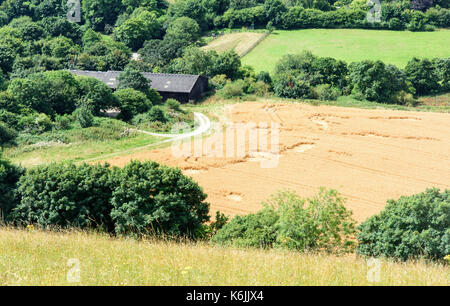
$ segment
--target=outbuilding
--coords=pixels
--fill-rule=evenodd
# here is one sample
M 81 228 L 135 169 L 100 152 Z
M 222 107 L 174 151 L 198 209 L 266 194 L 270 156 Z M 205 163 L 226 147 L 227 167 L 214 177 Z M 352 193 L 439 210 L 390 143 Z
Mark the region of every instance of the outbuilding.
M 143 72 L 142 74 L 150 81 L 150 87 L 154 89 L 166 100 L 170 98 L 175 99 L 182 103 L 187 103 L 191 101 L 196 101 L 205 95 L 208 89 L 208 78 L 200 75 L 176 74 L 168 74 Z M 122 71 L 108 71 L 104 72 L 100 71 L 93 71 L 71 70 L 72 74 L 96 78 L 103 82 L 113 90 L 117 88 L 119 82 L 118 78 Z

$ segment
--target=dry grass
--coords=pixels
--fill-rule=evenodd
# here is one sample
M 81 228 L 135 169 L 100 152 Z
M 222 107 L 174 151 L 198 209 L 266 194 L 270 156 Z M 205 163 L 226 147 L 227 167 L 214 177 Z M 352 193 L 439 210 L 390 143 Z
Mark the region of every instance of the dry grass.
M 214 50 L 218 52 L 228 51 L 233 50 L 240 56 L 247 54 L 258 42 L 266 36 L 266 33 L 248 32 L 244 32 L 240 33 L 236 33 L 226 34 L 219 37 L 211 42 L 206 46 L 202 47 L 203 50 Z
M 325 255 L 301 254 L 289 252 L 252 250 L 220 249 L 203 244 L 179 244 L 155 241 L 137 242 L 132 240 L 114 239 L 99 234 L 78 232 L 62 233 L 1 229 L 0 234 L 0 285 L 450 285 L 450 268 L 437 264 L 427 264 L 420 262 L 397 263 L 382 261 L 380 275 L 380 283 L 371 283 L 366 279 L 370 268 L 363 259 L 353 256 L 337 257 Z M 80 264 L 80 283 L 71 283 L 66 280 L 71 267 L 67 265 L 70 259 L 77 259 Z

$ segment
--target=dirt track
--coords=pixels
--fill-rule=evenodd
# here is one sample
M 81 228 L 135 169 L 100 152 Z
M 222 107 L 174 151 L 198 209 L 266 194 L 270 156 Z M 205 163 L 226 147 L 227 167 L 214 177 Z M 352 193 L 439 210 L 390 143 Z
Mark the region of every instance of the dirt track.
M 219 210 L 228 214 L 244 214 L 260 209 L 260 202 L 276 191 L 282 189 L 293 189 L 305 196 L 310 196 L 316 193 L 319 186 L 338 189 L 348 200 L 346 205 L 353 210 L 355 218 L 360 221 L 380 211 L 388 199 L 421 192 L 429 187 L 450 188 L 450 114 L 409 112 L 382 110 L 370 110 L 301 104 L 279 103 L 274 104 L 253 102 L 229 106 L 225 112 L 228 123 L 251 122 L 277 122 L 280 127 L 279 138 L 281 154 L 277 168 L 263 169 L 257 158 L 248 152 L 242 157 L 231 158 L 201 157 L 187 157 L 175 158 L 170 148 L 136 153 L 130 156 L 113 158 L 107 161 L 112 164 L 121 166 L 133 159 L 143 160 L 149 159 L 173 166 L 179 166 L 187 175 L 191 175 L 204 189 L 208 196 L 212 213 Z

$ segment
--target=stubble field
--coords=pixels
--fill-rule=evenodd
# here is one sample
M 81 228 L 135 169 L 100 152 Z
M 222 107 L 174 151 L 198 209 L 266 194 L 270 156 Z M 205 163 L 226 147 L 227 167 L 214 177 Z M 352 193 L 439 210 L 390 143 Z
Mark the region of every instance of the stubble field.
M 172 166 L 177 166 L 195 179 L 208 195 L 212 213 L 218 210 L 230 215 L 245 214 L 259 210 L 262 201 L 279 189 L 293 189 L 303 196 L 313 196 L 320 186 L 337 189 L 348 199 L 347 205 L 354 213 L 355 219 L 360 222 L 381 210 L 389 199 L 421 192 L 430 187 L 450 188 L 450 114 L 383 110 L 372 110 L 326 106 L 316 106 L 300 103 L 247 102 L 224 106 L 222 124 L 232 128 L 244 124 L 254 123 L 256 127 L 246 134 L 244 143 L 238 143 L 238 136 L 234 135 L 233 154 L 227 154 L 226 138 L 228 133 L 218 133 L 203 140 L 200 145 L 190 147 L 190 153 L 177 157 L 173 148 L 140 151 L 126 156 L 118 156 L 107 160 L 110 164 L 123 166 L 132 159 L 143 160 L 153 160 Z M 257 132 L 258 137 L 264 136 L 268 142 L 266 150 L 258 141 L 259 149 L 255 150 L 248 141 L 252 132 Z M 271 146 L 271 124 L 279 126 L 279 146 Z M 222 157 L 218 153 L 217 139 L 222 139 Z M 268 168 L 261 167 L 266 160 L 272 161 Z M 279 158 L 275 159 L 277 151 Z

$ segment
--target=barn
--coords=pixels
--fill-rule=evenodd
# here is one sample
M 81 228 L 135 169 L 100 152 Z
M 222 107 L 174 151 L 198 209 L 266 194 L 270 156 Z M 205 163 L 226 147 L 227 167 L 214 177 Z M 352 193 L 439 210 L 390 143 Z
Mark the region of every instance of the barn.
M 150 82 L 150 87 L 156 90 L 162 96 L 164 100 L 171 98 L 175 99 L 182 103 L 187 103 L 191 101 L 196 101 L 204 95 L 208 89 L 208 78 L 200 75 L 174 74 L 153 73 L 146 72 L 142 73 Z M 118 79 L 121 71 L 105 71 L 107 72 L 94 71 L 70 70 L 71 73 L 82 76 L 93 77 L 98 79 L 103 82 L 113 90 L 117 88 L 119 82 Z

